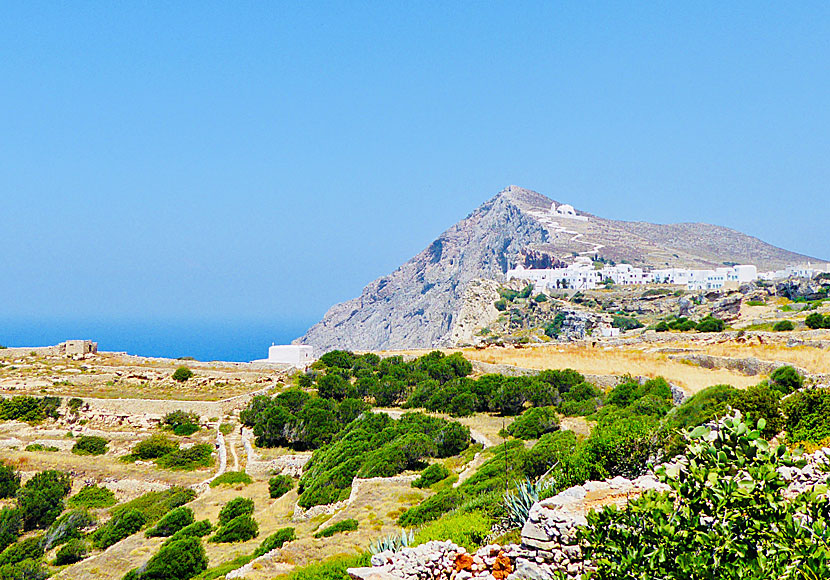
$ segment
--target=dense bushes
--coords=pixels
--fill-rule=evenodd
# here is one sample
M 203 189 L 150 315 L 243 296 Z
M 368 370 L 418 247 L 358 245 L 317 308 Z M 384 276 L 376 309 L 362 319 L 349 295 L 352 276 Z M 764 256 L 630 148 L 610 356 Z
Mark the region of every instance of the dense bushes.
M 537 439 L 546 433 L 552 432 L 559 429 L 559 421 L 554 407 L 539 407 L 529 409 L 525 411 L 512 423 L 507 427 L 506 432 L 515 437 L 526 440 Z
M 612 319 L 612 327 L 620 329 L 624 332 L 630 330 L 641 328 L 644 326 L 641 322 L 636 319 L 636 318 L 619 315 L 614 315 Z
M 136 509 L 132 509 L 116 515 L 92 534 L 91 538 L 94 546 L 99 549 L 103 550 L 123 539 L 139 531 L 147 522 L 147 517 L 143 512 Z
M 355 477 L 389 477 L 408 469 L 421 469 L 429 457 L 448 457 L 458 454 L 469 446 L 470 440 L 469 428 L 456 423 L 418 413 L 407 413 L 399 420 L 393 420 L 388 415 L 367 413 L 350 424 L 331 445 L 315 451 L 300 481 L 298 504 L 304 507 L 335 502 L 348 497 L 352 482 Z
M 214 529 L 208 519 L 197 521 L 181 529 L 173 534 L 165 543 L 172 542 L 187 537 L 203 537 L 209 535 Z
M 68 474 L 53 470 L 47 470 L 34 475 L 18 492 L 18 503 L 22 517 L 23 529 L 28 530 L 47 527 L 53 523 L 64 509 L 64 499 L 68 494 L 71 488 L 71 481 Z
M 67 503 L 70 507 L 81 508 L 99 508 L 108 507 L 115 505 L 116 501 L 114 493 L 108 489 L 94 485 L 86 485 L 74 495 L 68 498 Z
M 792 502 L 781 495 L 787 484 L 778 471 L 779 466 L 788 466 L 794 463 L 786 448 L 761 440 L 759 431 L 754 431 L 741 421 L 727 419 L 719 431 L 710 435 L 708 428 L 699 427 L 690 434 L 686 455 L 689 459 L 686 469 L 664 468 L 659 473 L 659 478 L 671 487 L 668 493 L 647 492 L 620 510 L 613 506 L 588 514 L 588 525 L 579 532 L 584 552 L 596 565 L 595 578 L 605 580 L 635 577 L 673 579 L 703 578 L 740 579 L 793 578 L 827 578 L 830 574 L 824 537 L 828 524 L 827 499 L 818 492 L 808 491 Z
M 180 530 L 194 523 L 195 519 L 191 508 L 185 506 L 181 506 L 170 511 L 161 518 L 153 528 L 149 529 L 146 533 L 146 537 L 167 537 L 171 536 Z
M 164 416 L 162 420 L 162 425 L 171 430 L 177 435 L 182 436 L 189 436 L 199 430 L 199 416 L 192 412 L 186 412 L 181 410 L 177 410 L 169 413 Z
M 18 563 L 27 560 L 36 560 L 40 558 L 44 555 L 44 551 L 42 537 L 38 536 L 34 536 L 11 545 L 4 549 L 0 555 L 0 567 Z
M 173 470 L 192 470 L 197 468 L 210 466 L 213 462 L 212 458 L 213 446 L 206 443 L 194 445 L 188 448 L 179 448 L 157 459 L 156 464 L 161 467 Z
M 22 527 L 22 516 L 19 509 L 10 507 L 3 507 L 0 511 L 0 551 L 17 541 Z
M 215 543 L 231 543 L 247 541 L 256 537 L 259 532 L 257 522 L 249 515 L 240 515 L 222 524 L 214 535 L 210 537 L 209 541 Z
M 106 453 L 108 448 L 108 442 L 105 438 L 97 436 L 81 436 L 76 441 L 71 451 L 75 454 L 80 455 L 102 455 Z
M 797 390 L 803 386 L 803 378 L 792 366 L 783 366 L 776 369 L 770 374 L 769 381 L 771 386 L 785 395 Z
M 427 488 L 438 482 L 443 480 L 450 476 L 450 471 L 443 465 L 439 463 L 435 463 L 430 465 L 422 471 L 420 476 L 412 482 L 412 486 L 418 488 Z
M 257 549 L 254 553 L 254 557 L 259 557 L 275 549 L 281 548 L 286 543 L 296 539 L 295 528 L 287 527 L 278 530 L 266 538 Z
M 708 315 L 697 322 L 685 317 L 672 317 L 666 320 L 661 321 L 653 328 L 658 332 L 663 332 L 671 330 L 685 332 L 689 331 L 708 332 L 722 332 L 726 326 L 723 320 L 717 318 L 711 315 Z
M 236 485 L 240 484 L 245 485 L 251 484 L 253 481 L 249 475 L 243 471 L 228 471 L 214 478 L 210 483 L 210 487 L 217 487 L 221 485 Z
M 56 553 L 55 560 L 55 565 L 59 566 L 72 564 L 83 560 L 86 556 L 88 551 L 86 542 L 80 539 L 73 539 L 66 544 Z
M 320 531 L 314 534 L 314 538 L 323 538 L 332 536 L 338 533 L 349 531 L 353 531 L 358 529 L 358 521 L 354 519 L 345 519 L 347 520 L 342 520 L 326 527 Z
M 254 509 L 254 504 L 253 500 L 248 498 L 239 497 L 230 501 L 220 510 L 219 517 L 219 521 L 220 525 L 224 525 L 228 523 L 232 520 L 240 516 L 249 515 L 253 513 Z
M 792 331 L 795 328 L 792 322 L 788 320 L 782 320 L 775 323 L 772 328 L 773 331 L 780 332 Z
M 461 492 L 455 489 L 451 489 L 439 492 L 423 501 L 418 505 L 405 511 L 398 519 L 398 524 L 405 527 L 412 527 L 419 526 L 426 522 L 437 519 L 444 514 L 458 507 L 462 502 L 464 498 Z
M 273 499 L 279 498 L 289 491 L 294 488 L 294 481 L 291 477 L 284 475 L 278 475 L 269 479 L 269 496 Z
M 805 320 L 806 327 L 813 329 L 830 328 L 830 315 L 822 315 L 819 313 L 815 312 L 808 315 Z
M 194 373 L 189 368 L 185 366 L 181 366 L 176 369 L 172 375 L 172 379 L 178 382 L 184 383 L 188 380 L 193 377 Z
M 143 568 L 130 573 L 134 576 L 128 576 L 133 580 L 187 580 L 199 574 L 207 569 L 208 561 L 204 548 L 198 537 L 186 537 L 163 545 L 157 554 L 148 561 Z
M 52 524 L 44 536 L 43 540 L 44 548 L 47 550 L 73 539 L 81 538 L 83 529 L 88 527 L 96 522 L 95 518 L 83 510 L 73 510 L 62 515 Z
M 0 420 L 15 420 L 33 423 L 41 421 L 46 418 L 57 418 L 61 400 L 59 397 L 35 397 L 26 395 L 22 395 L 0 400 Z
M 162 491 L 148 492 L 133 500 L 118 505 L 110 509 L 111 516 L 115 517 L 131 510 L 138 510 L 146 516 L 148 523 L 153 523 L 157 521 L 164 515 L 173 509 L 188 503 L 196 497 L 195 491 L 189 488 L 173 487 Z
M 148 438 L 139 442 L 133 447 L 132 455 L 142 460 L 150 460 L 157 459 L 179 449 L 179 444 L 160 434 L 155 434 Z
M 830 436 L 830 388 L 813 388 L 797 392 L 786 399 L 783 403 L 783 408 L 786 419 L 786 429 L 789 439 L 796 442 L 803 441 L 818 443 Z
M 20 486 L 21 476 L 12 466 L 2 462 L 0 462 L 0 498 L 13 498 Z

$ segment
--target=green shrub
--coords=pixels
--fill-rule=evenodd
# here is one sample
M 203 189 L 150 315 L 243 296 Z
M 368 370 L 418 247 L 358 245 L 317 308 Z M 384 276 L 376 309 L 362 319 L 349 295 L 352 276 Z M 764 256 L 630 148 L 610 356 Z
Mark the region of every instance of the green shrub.
M 166 540 L 165 543 L 179 540 L 188 537 L 203 537 L 209 535 L 214 529 L 208 519 L 197 521 L 179 530 Z
M 502 312 L 506 310 L 509 302 L 503 298 L 494 302 L 494 305 L 497 310 Z
M 171 536 L 180 530 L 194 523 L 195 519 L 191 508 L 185 506 L 181 506 L 172 510 L 166 514 L 157 522 L 155 526 L 146 532 L 146 537 L 167 537 Z
M 0 552 L 8 546 L 16 542 L 20 534 L 22 526 L 22 516 L 18 508 L 4 507 L 0 510 Z
M 172 430 L 174 434 L 181 436 L 187 436 L 191 435 L 199 430 L 199 416 L 192 412 L 186 412 L 181 410 L 177 410 L 165 415 L 162 420 L 162 425 Z
M 114 518 L 129 511 L 138 510 L 146 517 L 147 523 L 154 523 L 171 510 L 187 503 L 196 497 L 196 493 L 192 488 L 172 487 L 165 490 L 146 493 L 135 499 L 118 505 L 110 509 L 110 513 Z
M 80 539 L 73 539 L 67 543 L 56 553 L 55 560 L 55 565 L 59 566 L 72 564 L 81 561 L 86 557 L 88 550 L 86 542 Z
M 415 533 L 415 546 L 434 540 L 444 541 L 449 540 L 465 548 L 472 553 L 482 545 L 486 543 L 486 538 L 490 533 L 493 522 L 480 512 L 466 513 L 453 512 L 437 520 L 427 524 Z
M 54 446 L 46 446 L 42 444 L 38 443 L 33 443 L 35 444 L 30 444 L 25 447 L 25 451 L 32 452 L 57 452 L 60 450 Z
M 751 306 L 763 306 L 766 304 L 765 301 L 761 300 L 750 300 L 746 302 L 746 305 Z
M 803 378 L 793 367 L 785 365 L 774 370 L 770 375 L 770 384 L 777 390 L 786 395 L 803 387 Z
M 728 406 L 732 405 L 740 396 L 740 391 L 729 385 L 715 385 L 702 390 L 682 403 L 668 418 L 668 426 L 672 429 L 682 429 L 695 427 L 725 414 Z
M 537 303 L 543 303 L 548 301 L 548 297 L 545 294 L 541 293 L 535 296 L 534 299 Z
M 748 388 L 740 393 L 738 397 L 733 401 L 732 406 L 742 412 L 748 423 L 755 424 L 762 418 L 766 425 L 761 431 L 764 438 L 772 438 L 785 428 L 785 420 L 782 412 L 781 397 L 779 392 L 767 384 L 763 383 Z
M 788 320 L 782 320 L 777 322 L 773 325 L 772 330 L 778 332 L 787 331 L 791 331 L 795 328 L 792 322 Z
M 0 498 L 7 498 L 14 497 L 20 486 L 21 476 L 14 468 L 14 467 L 4 462 L 0 462 Z
M 23 526 L 24 530 L 47 527 L 53 523 L 64 509 L 64 499 L 71 489 L 71 480 L 68 474 L 53 470 L 47 470 L 34 475 L 18 492 L 18 503 L 23 520 Z
M 0 553 L 0 567 L 11 564 L 15 564 L 27 559 L 38 560 L 44 555 L 44 550 L 41 536 L 35 536 L 10 545 Z
M 247 485 L 252 483 L 253 481 L 249 475 L 243 471 L 228 471 L 213 479 L 210 484 L 210 487 L 217 487 L 220 485 L 235 485 L 240 484 Z
M 92 534 L 91 538 L 94 546 L 99 549 L 103 550 L 139 531 L 147 522 L 147 516 L 136 508 L 119 514 L 107 522 Z
M 656 332 L 666 332 L 670 330 L 670 328 L 666 321 L 659 321 L 655 327 Z
M 284 475 L 278 475 L 269 479 L 269 495 L 273 500 L 282 496 L 293 488 L 295 484 L 293 479 L 291 477 Z
M 418 488 L 427 488 L 438 482 L 443 480 L 450 476 L 450 471 L 443 465 L 439 463 L 434 463 L 425 468 L 417 479 L 412 482 L 412 486 Z
M 254 503 L 252 499 L 240 497 L 237 497 L 230 501 L 220 510 L 219 517 L 219 521 L 220 525 L 225 525 L 237 517 L 245 515 L 251 515 L 254 510 Z
M 179 444 L 160 434 L 155 434 L 148 438 L 139 442 L 133 447 L 132 454 L 143 460 L 148 460 L 157 459 L 179 449 Z
M 592 577 L 601 580 L 625 578 L 702 579 L 828 578 L 830 574 L 824 543 L 815 533 L 828 527 L 827 502 L 818 491 L 810 490 L 794 501 L 785 499 L 782 492 L 788 485 L 777 471 L 779 467 L 795 464 L 786 448 L 762 440 L 758 431 L 737 420 L 727 419 L 719 431 L 711 436 L 708 429 L 700 426 L 686 436 L 689 444 L 686 453 L 689 460 L 686 469 L 660 468 L 658 477 L 671 488 L 667 493 L 647 492 L 620 509 L 612 506 L 587 513 L 588 525 L 581 529 L 578 537 L 586 557 L 598 567 Z
M 163 545 L 157 554 L 150 559 L 136 577 L 137 580 L 187 580 L 196 576 L 208 568 L 208 560 L 200 539 L 195 537 L 187 537 Z
M 806 327 L 813 329 L 830 328 L 830 316 L 824 316 L 816 312 L 815 312 L 808 315 L 805 320 Z
M 559 412 L 566 416 L 586 416 L 591 415 L 596 412 L 599 407 L 598 403 L 594 398 L 589 400 L 577 401 L 563 401 L 558 408 Z
M 86 485 L 74 495 L 68 498 L 67 503 L 70 507 L 91 509 L 109 507 L 116 504 L 115 494 L 111 490 L 95 485 Z
M 0 580 L 46 580 L 51 573 L 43 567 L 40 560 L 30 559 L 25 559 L 17 563 L 0 566 Z
M 22 395 L 0 400 L 0 420 L 17 420 L 32 423 L 36 423 L 48 418 L 58 418 L 57 408 L 59 408 L 61 401 L 59 397 L 36 397 L 25 395 Z
M 354 519 L 345 519 L 347 520 L 342 520 L 326 527 L 322 530 L 314 534 L 314 538 L 321 538 L 330 537 L 338 533 L 357 530 L 358 528 L 358 521 Z
M 642 323 L 635 318 L 618 315 L 614 315 L 612 319 L 612 327 L 620 329 L 624 332 L 630 330 L 641 328 L 644 326 Z
M 193 377 L 194 373 L 189 368 L 185 366 L 181 366 L 176 369 L 172 375 L 173 380 L 183 383 Z
M 398 519 L 398 524 L 404 527 L 412 527 L 419 526 L 427 522 L 435 520 L 442 516 L 443 514 L 456 508 L 462 503 L 463 498 L 462 493 L 455 489 L 451 489 L 438 492 L 437 494 L 428 498 L 418 505 L 411 508 L 404 512 Z
M 830 388 L 813 388 L 797 392 L 786 398 L 783 402 L 783 411 L 786 418 L 786 429 L 789 440 L 793 442 L 805 441 L 814 443 L 818 443 L 830 436 Z
M 700 332 L 721 332 L 725 329 L 725 325 L 724 321 L 710 315 L 697 322 L 696 330 Z
M 339 556 L 292 570 L 289 574 L 282 578 L 282 580 L 350 580 L 350 577 L 346 571 L 349 568 L 370 566 L 369 556 L 368 552 L 357 556 Z
M 194 470 L 203 467 L 209 467 L 213 462 L 212 456 L 213 446 L 206 443 L 201 443 L 188 448 L 180 448 L 157 459 L 156 464 L 160 467 L 173 470 Z
M 82 530 L 94 524 L 97 520 L 84 510 L 73 510 L 62 515 L 52 524 L 45 534 L 43 540 L 45 550 L 49 550 L 54 547 L 70 540 L 82 537 Z
M 249 515 L 239 515 L 221 526 L 208 541 L 215 543 L 233 543 L 246 541 L 256 537 L 259 534 L 257 522 Z
M 97 436 L 81 436 L 76 441 L 71 451 L 75 454 L 80 455 L 102 455 L 106 453 L 108 449 L 108 442 L 105 438 Z
M 275 549 L 281 548 L 286 543 L 296 539 L 295 531 L 294 528 L 286 527 L 278 530 L 266 538 L 257 549 L 254 553 L 254 557 L 259 557 Z
M 539 407 L 526 410 L 512 423 L 507 427 L 506 432 L 515 437 L 526 440 L 537 439 L 546 433 L 552 432 L 559 429 L 559 420 L 554 407 Z

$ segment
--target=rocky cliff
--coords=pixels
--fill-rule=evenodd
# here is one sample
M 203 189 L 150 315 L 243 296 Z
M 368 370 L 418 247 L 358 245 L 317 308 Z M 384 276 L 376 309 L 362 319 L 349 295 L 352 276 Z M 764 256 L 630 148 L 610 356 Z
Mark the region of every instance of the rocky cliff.
M 648 267 L 676 266 L 710 268 L 729 262 L 756 264 L 760 270 L 774 269 L 815 259 L 776 248 L 757 239 L 726 228 L 701 224 L 659 225 L 609 220 L 576 211 L 582 219 L 551 214 L 554 201 L 538 193 L 511 185 L 446 231 L 423 251 L 393 272 L 368 284 L 359 297 L 333 306 L 320 321 L 294 342 L 316 346 L 319 353 L 338 348 L 358 350 L 385 350 L 448 345 L 472 333 L 469 291 L 477 294 L 493 292 L 484 286 L 468 288 L 475 279 L 497 280 L 515 263 L 542 260 L 559 263 L 579 254 L 602 257 Z M 464 303 L 469 307 L 462 313 Z

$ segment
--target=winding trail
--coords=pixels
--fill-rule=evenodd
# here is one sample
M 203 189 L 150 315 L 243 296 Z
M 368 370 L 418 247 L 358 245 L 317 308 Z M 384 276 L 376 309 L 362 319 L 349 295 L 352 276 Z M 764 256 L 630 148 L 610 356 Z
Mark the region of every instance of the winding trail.
M 593 246 L 590 250 L 580 252 L 580 254 L 596 254 L 601 248 L 605 247 L 605 245 L 581 239 L 585 235 L 572 230 L 568 230 L 557 221 L 553 220 L 549 212 L 537 211 L 528 212 L 544 226 L 552 229 L 554 233 L 560 233 L 572 235 L 570 241 Z

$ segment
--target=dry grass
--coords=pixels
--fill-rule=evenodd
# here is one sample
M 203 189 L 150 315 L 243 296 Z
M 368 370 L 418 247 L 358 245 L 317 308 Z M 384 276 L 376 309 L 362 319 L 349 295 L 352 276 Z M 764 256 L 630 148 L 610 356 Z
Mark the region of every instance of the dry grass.
M 662 376 L 692 393 L 715 384 L 730 384 L 741 389 L 758 383 L 758 377 L 750 377 L 727 370 L 711 370 L 671 360 L 664 354 L 629 348 L 596 348 L 578 345 L 552 345 L 532 348 L 515 349 L 511 348 L 490 348 L 482 350 L 469 349 L 463 351 L 467 358 L 493 364 L 504 364 L 533 369 L 573 368 L 584 374 L 603 375 L 616 375 L 627 374 L 650 377 Z

